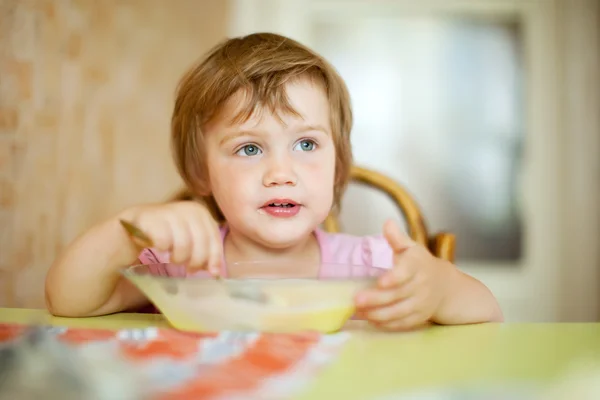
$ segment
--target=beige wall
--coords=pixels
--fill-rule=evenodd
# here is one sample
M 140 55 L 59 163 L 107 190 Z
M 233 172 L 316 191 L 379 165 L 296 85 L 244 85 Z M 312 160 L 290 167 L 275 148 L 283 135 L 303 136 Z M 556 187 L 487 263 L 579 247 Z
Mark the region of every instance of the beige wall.
M 34 307 L 43 306 L 43 282 L 47 268 L 68 242 L 90 225 L 132 203 L 161 200 L 179 187 L 180 181 L 172 164 L 168 142 L 170 114 L 175 86 L 182 72 L 208 48 L 224 37 L 226 32 L 227 2 L 219 0 L 128 0 L 43 1 L 1 0 L 0 5 L 0 306 Z

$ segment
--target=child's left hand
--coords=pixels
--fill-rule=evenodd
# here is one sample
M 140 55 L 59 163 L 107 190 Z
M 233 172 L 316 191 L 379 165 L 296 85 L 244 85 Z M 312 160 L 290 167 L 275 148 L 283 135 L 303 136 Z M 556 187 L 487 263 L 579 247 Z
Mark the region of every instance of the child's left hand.
M 394 252 L 394 267 L 378 278 L 377 287 L 360 292 L 356 298 L 357 315 L 364 318 L 381 329 L 397 331 L 414 329 L 431 323 L 445 296 L 447 280 L 455 267 L 446 261 L 434 257 L 427 249 L 410 239 L 406 234 L 402 233 L 394 222 L 388 221 L 384 226 L 384 235 Z

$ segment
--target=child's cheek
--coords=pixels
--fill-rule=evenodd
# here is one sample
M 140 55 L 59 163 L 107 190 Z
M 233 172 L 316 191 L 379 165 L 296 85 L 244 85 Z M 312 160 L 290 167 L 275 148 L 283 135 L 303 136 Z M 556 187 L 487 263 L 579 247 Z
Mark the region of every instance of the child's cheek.
M 312 173 L 327 173 L 327 171 L 334 174 L 335 164 L 335 154 L 332 147 L 304 155 L 301 165 L 305 168 Z
M 220 171 L 222 178 L 227 185 L 230 185 L 235 182 L 247 180 L 254 172 L 254 167 L 255 163 L 250 160 L 243 159 L 237 158 L 229 158 L 231 159 L 226 159 L 219 163 L 217 167 Z M 248 181 L 246 181 L 246 183 L 251 183 Z

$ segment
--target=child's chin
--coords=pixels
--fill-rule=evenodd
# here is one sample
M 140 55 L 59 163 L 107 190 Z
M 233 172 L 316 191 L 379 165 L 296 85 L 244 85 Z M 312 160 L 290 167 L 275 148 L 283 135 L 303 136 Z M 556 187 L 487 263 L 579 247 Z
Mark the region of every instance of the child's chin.
M 291 227 L 272 227 L 261 229 L 260 235 L 263 242 L 273 249 L 284 249 L 293 246 L 306 239 L 313 229 L 305 226 Z

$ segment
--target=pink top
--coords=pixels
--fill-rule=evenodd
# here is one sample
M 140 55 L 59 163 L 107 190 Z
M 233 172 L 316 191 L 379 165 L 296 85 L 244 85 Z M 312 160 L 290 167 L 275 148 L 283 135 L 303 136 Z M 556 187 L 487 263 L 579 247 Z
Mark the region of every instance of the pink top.
M 369 236 L 361 237 L 342 233 L 331 234 L 318 229 L 314 232 L 321 250 L 321 268 L 319 272 L 319 278 L 327 278 L 339 276 L 347 276 L 359 277 L 379 275 L 383 270 L 391 268 L 393 264 L 393 251 L 383 236 Z M 169 263 L 169 252 L 160 252 L 154 249 L 144 249 L 138 257 L 141 263 L 150 265 L 151 272 L 156 275 L 175 276 L 188 276 L 184 265 L 152 265 Z M 227 227 L 221 227 L 221 234 L 223 241 L 227 233 Z M 224 261 L 221 273 L 226 278 L 227 273 Z M 205 271 L 194 273 L 194 276 L 208 275 Z

